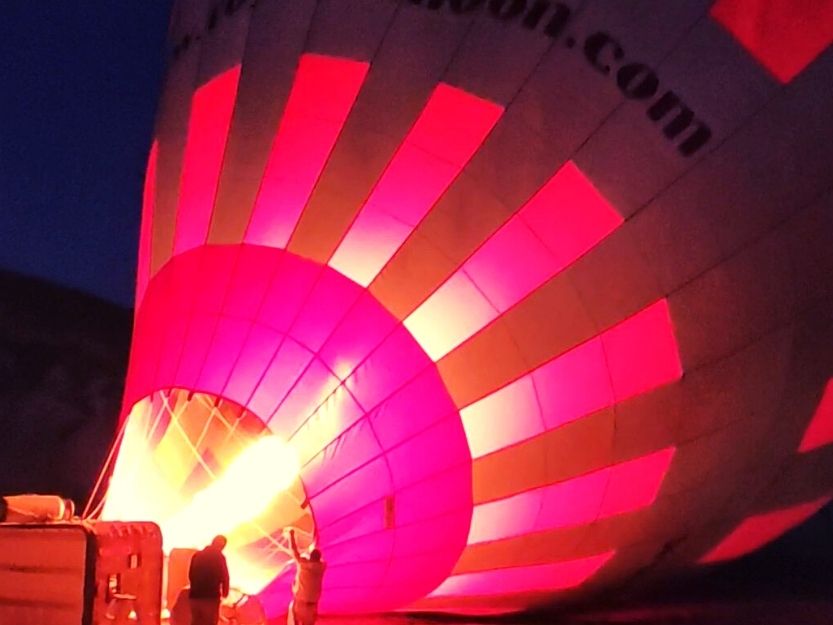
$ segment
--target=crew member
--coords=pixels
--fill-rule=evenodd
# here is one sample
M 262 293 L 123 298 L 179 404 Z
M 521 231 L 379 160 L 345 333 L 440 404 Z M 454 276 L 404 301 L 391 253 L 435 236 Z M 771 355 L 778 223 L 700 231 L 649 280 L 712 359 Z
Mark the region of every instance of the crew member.
M 213 539 L 211 544 L 194 555 L 190 563 L 189 572 L 190 589 L 189 598 L 192 625 L 217 625 L 221 600 L 229 594 L 229 577 L 226 560 L 222 552 L 227 542 L 225 536 L 219 535 Z
M 289 625 L 314 625 L 318 612 L 318 602 L 321 596 L 323 576 L 327 565 L 322 559 L 321 551 L 313 547 L 306 555 L 301 555 L 296 542 L 294 529 L 289 529 L 291 551 L 297 567 L 292 589 L 294 598 L 289 607 Z

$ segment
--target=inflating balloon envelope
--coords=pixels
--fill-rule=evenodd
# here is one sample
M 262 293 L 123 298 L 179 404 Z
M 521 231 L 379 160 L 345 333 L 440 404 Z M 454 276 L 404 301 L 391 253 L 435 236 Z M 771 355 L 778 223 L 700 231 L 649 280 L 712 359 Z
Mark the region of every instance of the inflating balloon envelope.
M 410 609 L 499 612 L 576 599 L 631 579 L 743 555 L 779 535 L 825 505 L 833 491 L 832 214 L 831 202 L 833 4 L 724 0 L 713 2 L 494 0 L 262 0 L 256 3 L 180 0 L 173 9 L 169 64 L 146 175 L 133 343 L 124 401 L 122 437 L 102 516 L 154 520 L 164 528 L 166 548 L 203 546 L 214 533 L 227 533 L 232 577 L 273 615 L 286 609 L 292 573 L 281 532 L 292 525 L 321 548 L 329 564 L 321 607 L 326 613 Z

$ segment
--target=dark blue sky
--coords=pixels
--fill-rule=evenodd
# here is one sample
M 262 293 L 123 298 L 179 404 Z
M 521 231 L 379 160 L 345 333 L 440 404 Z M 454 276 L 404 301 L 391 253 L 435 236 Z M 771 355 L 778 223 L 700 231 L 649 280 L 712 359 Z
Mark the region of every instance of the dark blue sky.
M 132 306 L 143 175 L 164 66 L 164 43 L 171 0 L 121 0 L 117 2 L 5 0 L 0 25 L 0 268 L 38 276 L 103 297 L 126 306 Z

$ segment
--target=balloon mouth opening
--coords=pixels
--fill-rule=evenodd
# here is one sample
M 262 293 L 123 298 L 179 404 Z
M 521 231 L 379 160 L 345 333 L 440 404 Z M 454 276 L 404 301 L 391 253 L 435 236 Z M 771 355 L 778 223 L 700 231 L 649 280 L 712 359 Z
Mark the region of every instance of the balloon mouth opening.
M 225 552 L 235 585 L 250 595 L 259 592 L 289 567 L 291 556 L 283 529 L 293 526 L 302 546 L 311 541 L 315 533 L 314 521 L 300 477 L 300 460 L 294 447 L 273 434 L 263 420 L 238 404 L 218 396 L 181 389 L 170 389 L 155 392 L 136 403 L 129 413 L 102 512 L 102 518 L 110 520 L 149 520 L 157 523 L 162 530 L 165 554 L 174 549 L 202 549 L 217 535 L 225 535 L 228 541 Z

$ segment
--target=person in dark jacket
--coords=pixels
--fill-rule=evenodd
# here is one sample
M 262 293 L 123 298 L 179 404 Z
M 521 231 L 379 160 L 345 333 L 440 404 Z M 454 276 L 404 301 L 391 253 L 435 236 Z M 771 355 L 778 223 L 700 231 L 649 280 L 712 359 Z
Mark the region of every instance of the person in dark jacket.
M 189 571 L 190 590 L 189 599 L 191 610 L 191 625 L 217 625 L 221 600 L 229 594 L 229 576 L 226 560 L 222 552 L 227 542 L 225 536 L 216 536 L 210 545 L 195 554 L 191 561 Z

